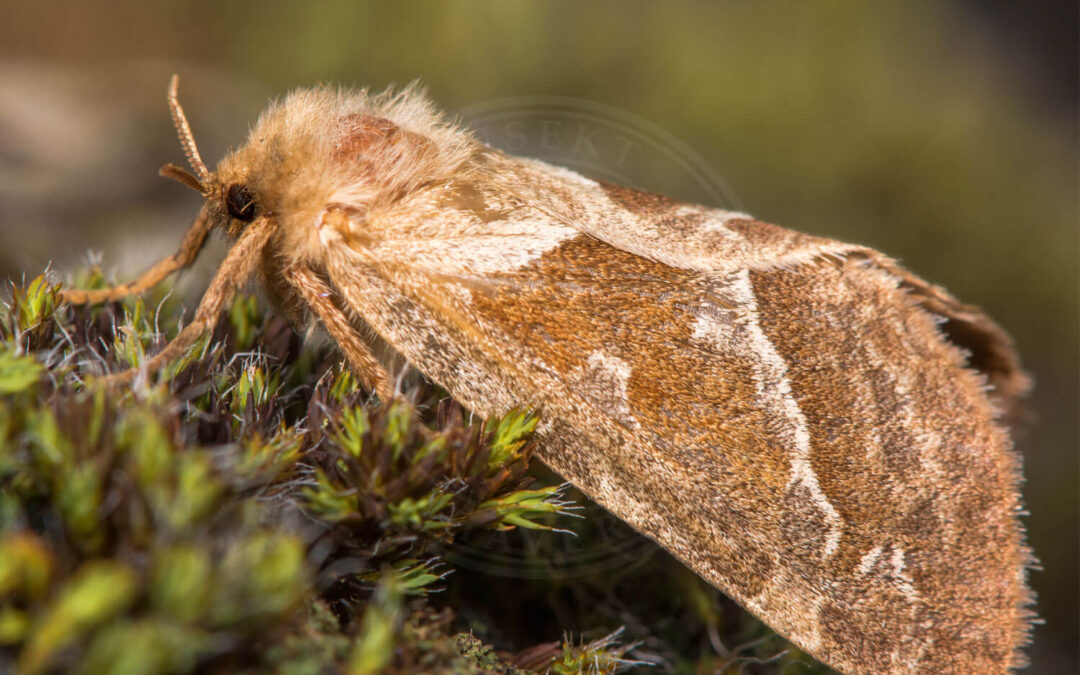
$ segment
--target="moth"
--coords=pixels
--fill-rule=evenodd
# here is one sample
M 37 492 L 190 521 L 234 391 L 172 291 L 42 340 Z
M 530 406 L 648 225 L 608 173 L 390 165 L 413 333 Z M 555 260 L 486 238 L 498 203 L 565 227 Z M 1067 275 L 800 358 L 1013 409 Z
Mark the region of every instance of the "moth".
M 222 231 L 233 242 L 190 323 L 143 367 L 152 371 L 176 357 L 213 326 L 239 287 L 256 277 L 276 308 L 299 327 L 315 321 L 334 339 L 357 376 L 385 400 L 395 395 L 386 354 L 398 355 L 482 418 L 521 406 L 541 411 L 539 458 L 601 505 L 646 535 L 809 654 L 844 673 L 1004 673 L 1021 666 L 1033 616 L 1026 574 L 1033 561 L 1021 524 L 1020 470 L 1007 425 L 1029 385 L 1009 337 L 985 315 L 873 249 L 793 232 L 746 216 L 628 189 L 487 147 L 441 114 L 416 87 L 378 94 L 324 88 L 295 91 L 266 109 L 245 142 L 210 171 L 202 161 L 178 99 L 175 75 L 167 92 L 170 109 L 192 172 L 167 164 L 161 172 L 200 192 L 207 200 L 176 254 L 159 262 L 132 283 L 105 290 L 67 290 L 70 303 L 101 302 L 144 290 L 194 261 L 210 231 Z

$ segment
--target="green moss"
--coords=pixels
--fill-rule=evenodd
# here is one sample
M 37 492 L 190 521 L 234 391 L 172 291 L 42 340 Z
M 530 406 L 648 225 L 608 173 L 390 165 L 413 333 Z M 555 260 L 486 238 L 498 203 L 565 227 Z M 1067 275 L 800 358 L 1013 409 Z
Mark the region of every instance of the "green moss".
M 43 671 L 58 657 L 61 650 L 92 632 L 98 627 L 107 625 L 112 618 L 128 609 L 134 599 L 137 588 L 136 572 L 131 566 L 115 561 L 88 561 L 56 592 L 54 601 L 39 611 L 31 629 L 27 632 L 27 640 L 18 660 L 20 671 L 30 673 Z
M 530 464 L 535 417 L 521 410 L 471 427 L 449 402 L 433 405 L 434 389 L 413 390 L 411 403 L 374 407 L 331 348 L 304 349 L 291 331 L 250 297 L 241 297 L 217 329 L 162 373 L 121 388 L 105 388 L 99 375 L 140 365 L 180 328 L 180 304 L 162 287 L 141 298 L 89 308 L 60 304 L 58 288 L 41 275 L 13 293 L 0 315 L 0 671 L 43 672 L 183 673 L 188 672 L 376 673 L 380 672 L 517 673 L 512 652 L 498 652 L 462 631 L 452 608 L 436 601 L 456 570 L 442 558 L 449 546 L 472 533 L 551 529 L 574 508 L 559 485 L 535 486 Z M 617 664 L 625 649 L 605 642 L 589 652 L 592 662 Z M 88 285 L 105 283 L 94 273 Z
M 7 395 L 19 393 L 29 390 L 36 384 L 43 374 L 43 367 L 31 358 L 25 355 L 21 355 L 9 350 L 0 351 L 0 395 Z

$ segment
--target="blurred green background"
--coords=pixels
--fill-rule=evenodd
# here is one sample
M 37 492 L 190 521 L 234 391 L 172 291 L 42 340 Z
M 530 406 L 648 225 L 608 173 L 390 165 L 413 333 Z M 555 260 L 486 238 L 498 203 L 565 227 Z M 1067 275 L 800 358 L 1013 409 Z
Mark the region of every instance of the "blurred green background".
M 268 99 L 293 87 L 321 82 L 378 87 L 422 78 L 437 101 L 452 112 L 492 99 L 530 95 L 563 95 L 596 101 L 644 117 L 694 147 L 722 175 L 744 208 L 758 217 L 803 231 L 866 243 L 900 258 L 913 270 L 985 309 L 1013 334 L 1036 381 L 1032 424 L 1018 442 L 1026 464 L 1029 537 L 1046 570 L 1031 575 L 1046 624 L 1037 628 L 1030 673 L 1075 673 L 1078 666 L 1078 307 L 1078 173 L 1076 8 L 945 2 L 867 3 L 850 0 L 800 4 L 765 1 L 660 3 L 500 2 L 197 2 L 59 2 L 7 7 L 0 31 L 0 276 L 34 275 L 50 261 L 61 273 L 86 262 L 88 250 L 104 251 L 106 267 L 127 274 L 172 249 L 198 207 L 198 197 L 155 176 L 159 164 L 183 159 L 162 99 L 169 73 L 183 74 L 182 98 L 208 164 L 237 142 Z M 700 186 L 667 184 L 674 196 L 704 201 Z

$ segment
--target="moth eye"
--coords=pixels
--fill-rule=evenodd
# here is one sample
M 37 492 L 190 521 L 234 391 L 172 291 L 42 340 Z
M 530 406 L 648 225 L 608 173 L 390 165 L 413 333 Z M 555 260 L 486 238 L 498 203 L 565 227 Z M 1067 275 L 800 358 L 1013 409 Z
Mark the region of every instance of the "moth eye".
M 226 193 L 226 206 L 229 213 L 233 218 L 245 222 L 249 222 L 253 220 L 256 214 L 256 205 L 254 197 L 248 188 L 242 184 L 237 183 L 229 186 Z

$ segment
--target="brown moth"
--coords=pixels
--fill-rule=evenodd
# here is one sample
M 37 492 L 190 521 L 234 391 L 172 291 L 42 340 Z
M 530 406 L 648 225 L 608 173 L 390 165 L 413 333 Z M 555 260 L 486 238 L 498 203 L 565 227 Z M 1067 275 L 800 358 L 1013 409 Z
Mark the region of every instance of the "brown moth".
M 296 91 L 267 109 L 242 145 L 210 172 L 200 158 L 177 98 L 174 76 L 168 101 L 194 175 L 169 164 L 161 171 L 206 195 L 206 202 L 177 254 L 157 264 L 134 283 L 100 291 L 67 291 L 71 302 L 97 302 L 144 290 L 194 260 L 210 230 L 222 230 L 234 242 L 189 325 L 144 367 L 151 370 L 174 358 L 215 323 L 238 287 L 255 275 L 278 309 L 298 325 L 315 320 L 334 338 L 358 376 L 385 400 L 395 392 L 378 350 L 397 354 L 482 417 L 525 406 L 541 411 L 539 458 L 603 506 L 651 538 L 805 651 L 845 673 L 1004 673 L 1022 665 L 1032 616 L 1025 572 L 1033 562 L 1020 525 L 1019 464 L 1005 425 L 1028 386 L 1008 335 L 984 315 L 873 250 L 789 231 L 748 217 L 623 188 L 486 147 L 439 114 L 417 89 L 374 95 L 325 88 Z

